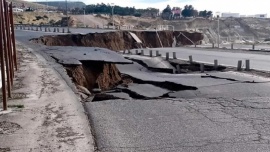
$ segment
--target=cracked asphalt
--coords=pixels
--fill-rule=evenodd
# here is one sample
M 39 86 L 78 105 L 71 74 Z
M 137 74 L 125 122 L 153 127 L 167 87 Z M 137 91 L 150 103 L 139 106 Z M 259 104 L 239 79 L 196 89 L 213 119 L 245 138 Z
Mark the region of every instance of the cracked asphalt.
M 226 152 L 230 151 L 249 152 L 266 152 L 270 151 L 270 109 L 269 98 L 257 98 L 207 98 L 185 99 L 174 99 L 152 100 L 143 101 L 139 100 L 131 101 L 117 100 L 89 103 L 86 104 L 88 110 L 91 114 L 92 120 L 94 126 L 98 150 L 104 152 L 110 151 L 111 152 L 149 151 L 158 152 L 173 151 L 178 152 L 182 151 L 189 152 Z
M 184 76 L 170 75 L 162 74 L 162 75 L 150 77 L 152 81 L 163 81 L 163 79 L 170 79 L 176 83 L 184 83 L 196 85 L 199 89 L 186 92 L 182 92 L 185 96 L 189 95 L 189 98 L 168 99 L 170 98 L 150 100 L 111 100 L 85 103 L 86 109 L 89 115 L 90 121 L 94 135 L 97 151 L 104 152 L 180 152 L 266 152 L 270 152 L 270 94 L 268 82 L 260 83 L 251 83 L 233 82 L 227 79 L 218 79 L 207 77 L 202 79 L 201 76 L 192 75 Z M 28 39 L 40 36 L 42 33 L 38 33 L 22 31 L 17 31 L 17 39 L 28 45 L 39 46 L 28 43 Z M 136 71 L 137 67 L 128 67 L 130 73 L 137 74 L 137 77 L 144 77 L 146 73 Z M 68 134 L 61 128 L 57 128 L 58 136 L 75 136 L 72 134 Z M 237 54 L 230 54 L 229 58 L 236 55 Z M 261 55 L 262 59 L 268 57 Z M 46 110 L 51 110 L 49 105 Z M 257 82 L 258 78 L 253 78 Z M 174 92 L 178 96 L 179 92 Z M 187 51 L 194 52 L 192 49 Z M 189 80 L 190 76 L 194 79 Z

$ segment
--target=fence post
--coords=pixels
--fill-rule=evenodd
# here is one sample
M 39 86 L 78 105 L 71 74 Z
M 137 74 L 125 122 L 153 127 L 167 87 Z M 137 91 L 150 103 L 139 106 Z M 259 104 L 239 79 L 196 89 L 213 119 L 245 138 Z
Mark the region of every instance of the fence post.
M 151 49 L 149 52 L 149 56 L 152 57 L 153 55 L 153 51 Z
M 8 8 L 9 8 L 8 6 L 8 2 L 4 1 L 5 13 L 6 25 L 7 41 L 7 45 L 8 53 L 10 70 L 9 68 L 10 76 L 10 82 L 11 86 L 13 86 L 14 70 L 14 62 L 12 53 L 13 51 L 11 40 L 11 35 L 10 22 L 10 18 Z M 11 93 L 10 96 L 11 98 Z
M 2 94 L 3 106 L 3 110 L 7 110 L 7 103 L 6 88 L 5 75 L 6 77 L 5 72 L 5 68 L 4 51 L 6 51 L 1 49 L 0 53 L 1 61 L 1 71 L 2 87 Z M 1 48 L 3 45 L 5 48 L 4 35 L 4 26 L 3 21 L 4 23 L 3 14 L 4 14 L 3 9 L 2 2 L 0 2 L 0 44 Z M 21 28 L 22 30 L 22 27 Z
M 10 19 L 12 34 L 13 51 L 13 56 L 14 54 L 13 58 L 16 72 L 18 70 L 18 66 L 17 63 L 18 65 L 17 60 L 17 53 L 15 41 L 15 36 L 14 25 L 13 14 L 12 3 L 13 5 L 12 1 L 9 7 L 10 9 L 9 16 L 10 14 Z
M 7 78 L 7 87 L 8 97 L 11 97 L 11 83 L 10 66 L 9 54 L 7 53 L 9 53 L 7 41 L 8 41 L 7 37 L 8 33 L 7 35 L 7 29 L 5 27 L 6 25 L 5 24 L 7 20 L 6 21 L 6 16 L 4 12 L 4 10 L 6 10 L 5 4 L 6 6 L 5 1 L 2 5 L 1 3 L 2 6 L 0 6 L 1 10 L 1 14 L 0 12 L 2 19 L 2 32 L 4 33 L 2 33 L 4 52 L 5 59 L 5 63 L 6 67 L 5 65 L 6 70 L 5 70 Z

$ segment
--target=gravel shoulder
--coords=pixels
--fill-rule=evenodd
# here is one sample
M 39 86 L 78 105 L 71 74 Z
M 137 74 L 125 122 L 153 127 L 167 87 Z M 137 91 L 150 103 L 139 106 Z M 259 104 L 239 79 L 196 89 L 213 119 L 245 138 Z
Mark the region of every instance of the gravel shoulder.
M 19 69 L 16 74 L 12 95 L 12 99 L 8 102 L 10 113 L 6 114 L 0 115 L 0 151 L 58 151 L 72 151 L 76 152 L 81 151 L 94 151 L 94 142 L 92 136 L 88 119 L 84 112 L 84 109 L 78 98 L 72 90 L 63 79 L 42 56 L 38 54 L 34 51 L 19 44 L 18 46 L 19 60 Z

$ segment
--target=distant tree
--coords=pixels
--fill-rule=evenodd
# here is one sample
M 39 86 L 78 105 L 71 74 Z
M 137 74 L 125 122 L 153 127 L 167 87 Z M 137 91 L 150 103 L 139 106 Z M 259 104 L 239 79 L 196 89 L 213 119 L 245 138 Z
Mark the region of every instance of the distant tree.
M 213 12 L 212 11 L 208 11 L 207 13 L 207 17 L 212 17 L 213 16 Z
M 200 11 L 199 14 L 200 17 L 208 18 L 212 16 L 212 11 L 211 11 L 203 10 L 205 11 Z
M 179 7 L 173 7 L 172 11 L 175 19 L 176 18 L 178 17 L 178 19 L 181 15 L 181 8 Z
M 193 17 L 195 15 L 197 15 L 193 13 L 196 13 L 193 6 L 191 5 L 186 5 L 183 10 L 182 12 L 182 16 L 187 17 Z
M 167 6 L 162 12 L 162 18 L 165 19 L 171 19 L 172 15 L 172 10 L 170 6 L 171 5 L 167 5 Z
M 164 13 L 172 13 L 172 9 L 171 9 L 170 5 L 166 5 L 168 6 L 161 12 Z
M 134 15 L 139 16 L 145 14 L 158 14 L 159 12 L 159 10 L 154 8 L 141 9 L 137 9 L 134 7 L 125 7 L 117 6 L 118 5 L 114 6 L 114 12 L 113 10 L 114 15 L 120 15 L 124 16 L 129 15 Z M 112 6 L 109 4 L 99 3 L 101 4 L 97 4 L 87 5 L 85 8 L 86 15 L 87 14 L 95 13 L 98 14 L 112 14 Z M 84 12 L 80 10 L 74 10 L 72 11 L 81 14 Z
M 133 16 L 137 17 L 141 17 L 141 13 L 137 12 L 133 14 L 135 15 Z

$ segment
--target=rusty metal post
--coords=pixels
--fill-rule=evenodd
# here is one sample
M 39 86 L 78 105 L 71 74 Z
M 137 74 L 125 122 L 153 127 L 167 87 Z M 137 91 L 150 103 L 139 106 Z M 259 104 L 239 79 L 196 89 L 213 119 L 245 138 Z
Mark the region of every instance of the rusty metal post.
M 7 83 L 8 97 L 11 97 L 11 90 L 10 79 L 11 81 L 10 74 L 9 70 L 10 68 L 8 52 L 8 44 L 7 40 L 8 42 L 7 35 L 7 28 L 5 23 L 6 21 L 6 16 L 4 12 L 5 6 L 5 1 L 2 1 L 2 8 L 1 6 L 2 11 L 1 12 L 3 13 L 0 13 L 4 16 L 2 16 L 3 18 L 2 27 L 4 27 L 3 34 L 4 46 L 3 44 L 5 53 L 6 70 L 7 78 Z
M 4 27 L 2 25 L 4 24 L 2 24 L 4 20 L 2 15 L 1 14 L 3 14 L 3 13 L 2 9 L 1 9 L 0 10 L 0 23 L 1 21 L 0 26 L 0 51 L 1 67 L 1 76 L 2 82 L 1 80 L 2 86 L 2 96 L 3 106 L 3 110 L 7 110 L 7 100 L 6 91 L 5 74 L 5 65 L 4 56 L 3 39 L 3 31 Z M 0 0 L 0 9 L 1 7 L 2 8 L 2 1 Z
M 10 14 L 9 13 L 10 17 L 10 20 L 12 33 L 11 37 L 12 37 L 13 50 L 12 54 L 13 52 L 13 60 L 15 67 L 16 71 L 18 70 L 17 59 L 17 53 L 15 39 L 14 25 L 13 16 L 12 2 L 9 7 L 10 9 L 9 8 Z
M 7 47 L 7 40 L 6 38 L 7 36 L 5 28 L 6 28 L 5 25 L 5 20 L 4 5 L 5 2 L 1 0 L 0 1 L 0 12 L 1 12 L 0 14 L 2 18 L 1 25 L 2 23 L 2 33 L 3 45 L 4 51 L 5 61 L 5 65 L 6 71 L 2 71 L 5 72 L 6 72 L 7 78 L 7 87 L 8 97 L 11 97 L 11 84 L 10 82 L 11 78 L 10 80 L 9 63 L 9 59 Z
M 13 62 L 12 51 L 11 36 L 10 29 L 10 25 L 9 20 L 10 22 L 9 15 L 8 6 L 8 2 L 5 1 L 7 0 L 4 0 L 5 4 L 4 2 L 5 12 L 5 21 L 6 25 L 7 37 L 7 44 L 8 54 L 9 60 L 9 64 L 10 70 L 9 68 L 10 76 L 10 83 L 12 87 L 13 85 L 14 71 Z

